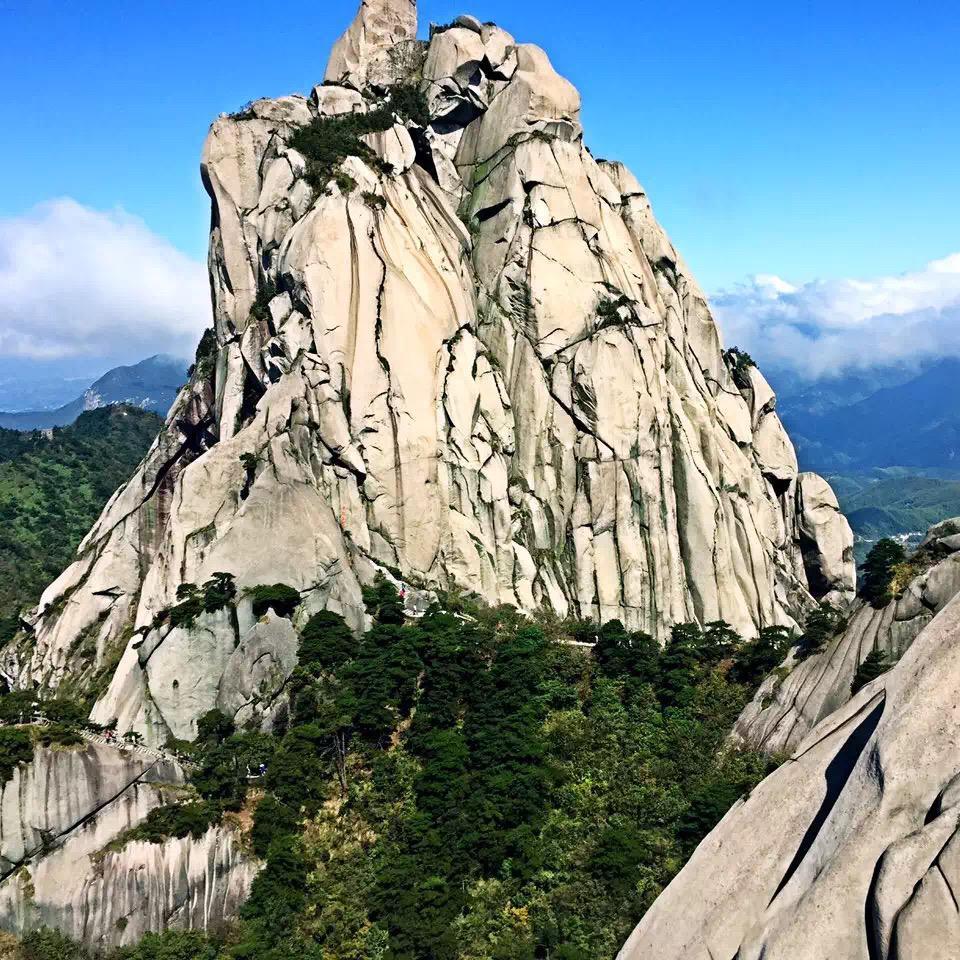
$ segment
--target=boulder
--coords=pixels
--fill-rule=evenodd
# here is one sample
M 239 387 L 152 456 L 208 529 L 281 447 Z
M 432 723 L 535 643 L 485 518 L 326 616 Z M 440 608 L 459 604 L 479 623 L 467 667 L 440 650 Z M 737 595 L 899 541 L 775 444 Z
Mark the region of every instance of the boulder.
M 416 0 L 362 0 L 355 19 L 333 47 L 325 74 L 325 81 L 340 84 L 362 91 L 372 85 L 385 86 L 407 77 L 410 69 L 409 59 L 416 46 L 417 19 Z
M 853 533 L 847 520 L 842 514 L 835 494 L 824 478 L 812 473 L 800 473 L 797 484 L 797 508 L 805 567 L 811 591 L 816 598 L 840 604 L 852 600 L 856 582 L 856 569 L 853 551 Z
M 738 741 L 773 754 L 794 750 L 818 723 L 851 700 L 851 685 L 859 666 L 872 651 L 880 651 L 891 664 L 898 661 L 926 626 L 960 591 L 960 544 L 955 544 L 950 524 L 941 524 L 929 530 L 921 555 L 941 558 L 918 573 L 901 594 L 879 610 L 859 599 L 848 608 L 846 626 L 818 652 L 800 660 L 794 651 L 779 669 L 766 679 L 736 722 L 734 734 Z M 831 493 L 826 506 L 828 519 L 834 515 L 830 505 Z
M 960 598 L 954 598 L 920 633 L 894 669 L 866 686 L 856 697 L 813 729 L 785 764 L 734 806 L 700 845 L 687 864 L 647 912 L 619 954 L 620 960 L 708 960 L 711 956 L 744 960 L 902 960 L 960 956 L 960 926 L 954 892 L 960 884 L 960 750 L 960 719 L 956 706 L 956 678 L 960 669 Z

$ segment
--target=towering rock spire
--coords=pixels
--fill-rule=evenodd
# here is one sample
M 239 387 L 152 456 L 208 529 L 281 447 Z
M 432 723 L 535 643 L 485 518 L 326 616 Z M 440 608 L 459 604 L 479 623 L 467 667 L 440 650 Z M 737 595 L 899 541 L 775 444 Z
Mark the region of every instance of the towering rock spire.
M 381 86 L 397 81 L 407 74 L 407 65 L 410 53 L 416 48 L 417 19 L 416 0 L 362 0 L 358 12 L 348 29 L 334 45 L 325 75 L 325 80 L 363 89 L 370 85 Z
M 317 610 L 339 611 L 358 632 L 368 623 L 362 588 L 384 575 L 401 587 L 413 615 L 440 590 L 463 590 L 491 604 L 622 623 L 665 639 L 677 622 L 725 620 L 746 637 L 772 625 L 796 625 L 821 597 L 853 592 L 852 537 L 826 484 L 798 471 L 796 455 L 776 412 L 774 393 L 758 370 L 724 350 L 706 298 L 658 222 L 643 187 L 621 163 L 596 160 L 584 144 L 579 95 L 540 49 L 467 16 L 417 42 L 415 0 L 365 0 L 312 96 L 261 100 L 211 126 L 201 165 L 213 206 L 209 255 L 214 325 L 158 439 L 134 476 L 111 500 L 68 569 L 48 588 L 25 630 L 0 653 L 4 671 L 20 686 L 40 685 L 98 698 L 91 719 L 139 734 L 148 748 L 197 736 L 199 718 L 216 708 L 240 724 L 269 728 L 285 714 L 301 630 Z M 133 823 L 106 817 L 96 797 L 71 823 L 98 823 L 65 853 L 58 846 L 25 888 L 11 871 L 0 889 L 0 926 L 21 931 L 36 918 L 100 945 L 125 942 L 114 912 L 121 903 L 129 932 L 180 922 L 151 908 L 172 902 L 222 903 L 225 917 L 249 873 L 224 844 L 174 847 L 142 870 L 156 894 L 130 910 L 114 891 L 141 889 L 141 866 L 132 855 L 100 862 L 90 856 Z M 168 896 L 165 881 L 196 848 L 204 871 Z M 291 609 L 262 611 L 254 597 L 281 584 L 297 601 Z M 423 102 L 409 91 L 386 98 L 384 86 L 416 77 Z M 25 791 L 3 793 L 3 828 Z M 355 125 L 326 122 L 345 111 L 358 114 Z M 668 957 L 654 946 L 630 957 Z

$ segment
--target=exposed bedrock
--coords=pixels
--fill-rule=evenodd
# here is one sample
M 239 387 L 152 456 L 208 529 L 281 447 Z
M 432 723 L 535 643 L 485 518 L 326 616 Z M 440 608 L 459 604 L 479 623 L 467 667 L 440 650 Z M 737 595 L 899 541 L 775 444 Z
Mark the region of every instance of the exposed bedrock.
M 776 413 L 774 394 L 755 367 L 734 381 L 704 295 L 656 221 L 643 188 L 622 164 L 596 160 L 583 144 L 579 95 L 540 49 L 467 17 L 434 35 L 419 65 L 401 67 L 426 92 L 432 120 L 425 129 L 408 120 L 364 139 L 379 161 L 347 156 L 340 181 L 318 191 L 303 179 L 307 161 L 288 144 L 294 130 L 318 118 L 371 109 L 357 88 L 390 51 L 414 37 L 413 3 L 365 3 L 331 59 L 330 81 L 310 96 L 265 100 L 213 124 L 204 150 L 202 175 L 213 204 L 210 255 L 217 347 L 206 371 L 197 371 L 138 475 L 112 500 L 71 567 L 45 594 L 32 637 L 5 658 L 19 676 L 55 685 L 65 677 L 115 671 L 94 716 L 117 717 L 155 742 L 189 733 L 201 709 L 217 702 L 225 673 L 242 674 L 230 644 L 257 649 L 226 626 L 199 622 L 184 635 L 144 639 L 183 582 L 200 583 L 218 571 L 234 574 L 239 588 L 283 581 L 302 592 L 300 619 L 325 606 L 364 626 L 360 586 L 388 567 L 413 585 L 467 589 L 492 602 L 622 621 L 662 637 L 676 621 L 724 619 L 748 636 L 766 625 L 796 622 L 817 596 L 849 596 L 854 581 L 850 532 L 826 483 L 797 471 L 796 456 Z
M 737 721 L 734 734 L 745 743 L 772 753 L 794 750 L 817 723 L 850 700 L 852 683 L 859 667 L 871 652 L 880 651 L 890 663 L 898 661 L 920 632 L 960 590 L 960 536 L 953 532 L 960 529 L 960 518 L 933 527 L 924 542 L 924 550 L 932 550 L 940 560 L 914 577 L 901 595 L 879 609 L 860 599 L 853 605 L 845 629 L 827 642 L 822 651 L 800 660 L 794 650 L 779 670 L 766 679 Z
M 157 844 L 143 842 L 117 843 L 124 832 L 137 825 L 152 809 L 181 795 L 184 775 L 176 763 L 152 752 L 89 742 L 81 748 L 36 748 L 33 762 L 15 769 L 11 780 L 0 788 L 0 928 L 18 934 L 50 925 L 87 944 L 102 946 L 133 942 L 148 931 L 159 931 L 171 927 L 212 930 L 234 915 L 258 869 L 257 861 L 243 854 L 233 830 L 214 826 L 199 841 L 186 837 Z
M 960 717 L 956 684 L 960 671 L 960 598 L 954 598 L 920 633 L 896 667 L 861 690 L 856 697 L 813 729 L 789 760 L 727 814 L 639 924 L 619 956 L 623 960 L 709 960 L 716 957 L 749 960 L 905 960 L 960 957 L 960 929 L 956 893 L 960 886 Z

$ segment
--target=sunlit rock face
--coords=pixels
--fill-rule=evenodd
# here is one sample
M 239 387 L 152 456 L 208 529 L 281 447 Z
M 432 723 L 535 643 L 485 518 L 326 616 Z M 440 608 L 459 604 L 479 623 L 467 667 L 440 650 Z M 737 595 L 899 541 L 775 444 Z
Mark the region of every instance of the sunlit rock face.
M 898 960 L 960 957 L 960 920 L 955 893 L 960 887 L 960 722 L 957 693 L 960 674 L 960 598 L 954 597 L 921 631 L 896 667 L 862 689 L 853 699 L 814 728 L 784 765 L 731 809 L 641 921 L 620 954 L 620 960 L 708 960 L 712 957 L 742 960 Z
M 29 641 L 3 655 L 7 673 L 48 683 L 113 674 L 94 714 L 101 721 L 117 717 L 155 743 L 192 734 L 197 716 L 214 704 L 269 717 L 269 693 L 230 692 L 262 645 L 235 616 L 177 631 L 156 628 L 156 616 L 175 604 L 178 586 L 230 572 L 240 588 L 281 581 L 302 592 L 293 627 L 321 607 L 341 611 L 358 630 L 365 623 L 360 587 L 385 570 L 423 589 L 457 586 L 492 602 L 622 622 L 663 638 L 674 622 L 725 620 L 747 636 L 766 625 L 794 623 L 818 596 L 849 597 L 854 580 L 850 532 L 823 480 L 798 473 L 794 450 L 776 414 L 774 394 L 755 367 L 733 378 L 704 295 L 655 219 L 643 188 L 623 164 L 595 159 L 583 142 L 579 94 L 538 48 L 466 16 L 416 42 L 415 5 L 407 0 L 369 0 L 335 48 L 325 83 L 310 95 L 263 100 L 213 123 L 204 149 L 201 173 L 213 207 L 209 259 L 217 342 L 175 404 L 165 428 L 139 471 L 108 505 L 71 566 L 45 593 Z M 432 118 L 425 128 L 408 121 L 365 138 L 373 155 L 346 157 L 338 181 L 317 189 L 305 180 L 306 159 L 289 145 L 293 132 L 318 118 L 367 111 L 396 79 L 420 85 Z M 287 652 L 274 651 L 277 677 L 291 666 Z
M 325 82 L 353 87 L 363 91 L 372 85 L 385 85 L 406 79 L 416 66 L 418 46 L 416 39 L 417 27 L 416 0 L 363 0 L 354 21 L 333 47 L 325 75 Z
M 202 838 L 171 839 L 162 844 L 120 842 L 124 832 L 137 825 L 154 807 L 173 801 L 182 793 L 183 773 L 174 762 L 146 751 L 90 742 L 79 748 L 36 748 L 33 762 L 16 768 L 11 779 L 0 787 L 0 929 L 21 935 L 44 926 L 56 927 L 75 939 L 101 948 L 135 941 L 147 932 L 175 928 L 214 931 L 236 914 L 260 865 L 243 851 L 239 837 L 230 828 L 212 827 Z
M 748 745 L 774 754 L 795 750 L 816 724 L 851 700 L 851 685 L 861 664 L 874 651 L 882 652 L 889 663 L 898 661 L 923 629 L 960 591 L 960 517 L 942 522 L 931 529 L 922 544 L 921 553 L 940 558 L 917 574 L 898 597 L 878 609 L 859 598 L 849 609 L 845 628 L 827 642 L 821 651 L 802 659 L 794 651 L 779 669 L 763 683 L 736 723 L 735 738 Z

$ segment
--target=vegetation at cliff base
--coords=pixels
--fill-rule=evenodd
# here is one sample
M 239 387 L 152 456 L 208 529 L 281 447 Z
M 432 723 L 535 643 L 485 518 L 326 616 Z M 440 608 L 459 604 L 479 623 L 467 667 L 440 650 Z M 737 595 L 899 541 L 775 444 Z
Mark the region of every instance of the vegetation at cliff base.
M 143 457 L 163 422 L 156 414 L 125 406 L 113 406 L 83 413 L 74 424 L 45 433 L 0 430 L 0 643 L 8 641 L 17 631 L 21 610 L 37 603 L 40 593 L 71 562 L 78 546 L 111 495 L 128 478 Z
M 0 727 L 0 787 L 10 780 L 18 764 L 29 762 L 33 756 L 33 745 L 29 732 L 21 728 L 13 727 Z
M 147 933 L 136 946 L 121 948 L 109 954 L 110 960 L 217 960 L 219 946 L 196 931 L 175 930 L 161 934 Z M 28 933 L 12 954 L 2 954 L 8 960 L 90 960 L 95 954 L 56 931 L 48 929 L 42 929 Z
M 768 757 L 732 748 L 726 741 L 733 722 L 760 682 L 797 638 L 778 627 L 746 642 L 724 623 L 676 625 L 665 647 L 620 625 L 524 618 L 511 608 L 486 609 L 460 597 L 445 598 L 418 621 L 407 621 L 395 588 L 382 579 L 363 592 L 374 627 L 358 638 L 338 615 L 325 610 L 308 619 L 301 632 L 299 659 L 272 734 L 241 728 L 216 709 L 200 717 L 195 744 L 173 743 L 193 761 L 190 789 L 183 799 L 160 807 L 108 849 L 136 840 L 161 843 L 172 837 L 199 836 L 226 815 L 245 825 L 246 844 L 266 862 L 236 923 L 208 939 L 171 930 L 109 955 L 114 960 L 203 957 L 220 960 L 366 960 L 522 960 L 612 957 L 643 913 L 724 813 L 776 766 Z M 48 931 L 23 944 L 25 959 L 54 960 L 69 943 Z M 233 601 L 233 581 L 225 575 L 190 591 L 183 603 L 221 591 Z M 293 603 L 296 591 L 275 584 L 260 591 Z
M 198 835 L 224 811 L 254 811 L 247 841 L 265 863 L 235 926 L 191 947 L 224 960 L 247 958 L 518 960 L 613 957 L 632 927 L 714 824 L 774 766 L 769 757 L 730 748 L 725 741 L 733 721 L 763 677 L 795 639 L 779 628 L 746 643 L 724 623 L 677 625 L 665 647 L 619 624 L 524 620 L 511 608 L 487 609 L 459 600 L 435 606 L 419 622 L 406 621 L 395 589 L 382 580 L 364 592 L 375 626 L 359 638 L 331 611 L 314 615 L 302 630 L 299 664 L 288 682 L 289 702 L 273 734 L 240 729 L 215 709 L 200 719 L 198 740 L 192 747 L 194 800 L 157 809 L 126 838 L 161 842 L 169 836 Z M 161 956 L 166 937 L 180 949 L 180 933 L 169 933 L 121 953 L 129 960 Z

